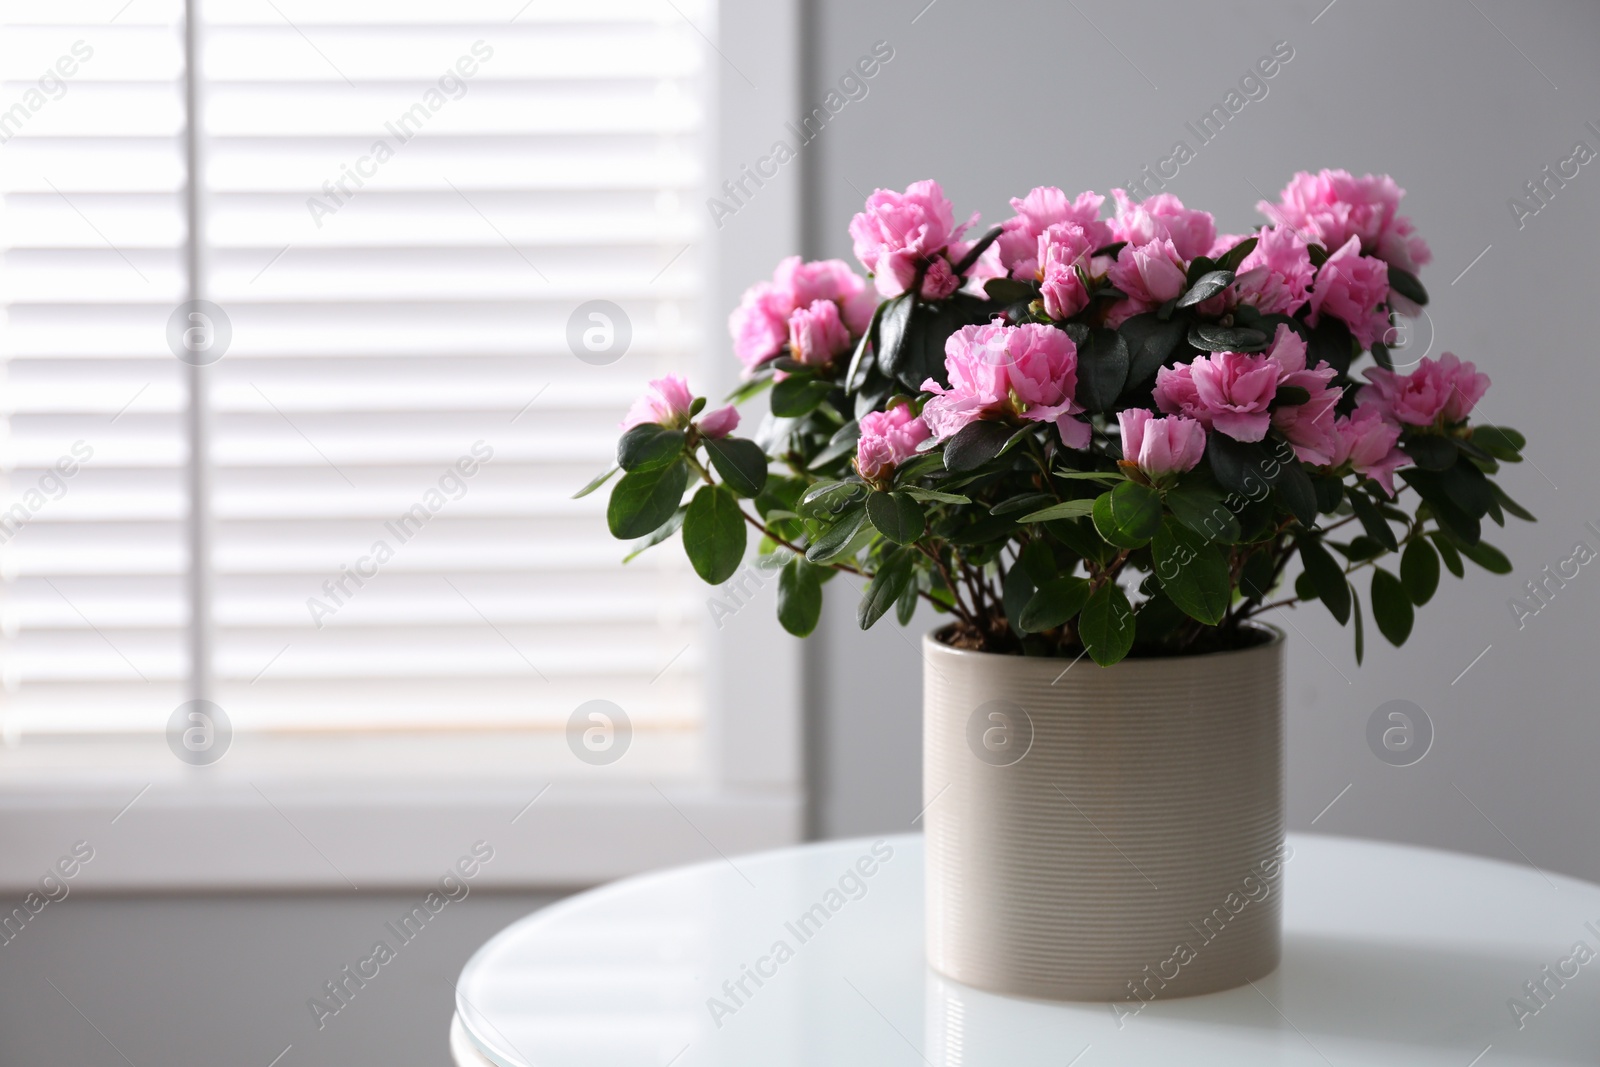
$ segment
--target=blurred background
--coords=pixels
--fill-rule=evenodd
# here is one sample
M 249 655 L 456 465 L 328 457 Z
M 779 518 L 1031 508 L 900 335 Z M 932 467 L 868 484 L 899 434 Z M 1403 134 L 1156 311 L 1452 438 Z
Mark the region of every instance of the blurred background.
M 646 379 L 676 369 L 713 397 L 736 381 L 724 323 L 740 292 L 787 254 L 850 259 L 847 223 L 871 189 L 937 177 L 958 209 L 996 224 L 1033 185 L 1105 191 L 1159 171 L 1168 190 L 1240 233 L 1297 169 L 1392 173 L 1433 252 L 1428 313 L 1403 340 L 1397 362 L 1453 351 L 1494 378 L 1481 413 L 1529 434 L 1528 459 L 1504 483 L 1541 521 L 1488 533 L 1517 569 L 1445 582 L 1401 651 L 1374 637 L 1358 670 L 1347 634 L 1317 608 L 1290 615 L 1290 828 L 1452 848 L 1600 880 L 1594 646 L 1600 582 L 1586 567 L 1532 602 L 1526 586 L 1600 536 L 1587 402 L 1600 177 L 1567 163 L 1579 142 L 1600 153 L 1600 10 L 1579 2 L 1034 3 L 653 0 L 361 3 L 345 0 L 111 0 L 0 3 L 0 414 L 0 1063 L 441 1064 L 459 967 L 496 929 L 566 891 L 636 871 L 818 837 L 913 831 L 920 808 L 920 635 L 934 620 L 858 632 L 850 586 L 831 582 L 823 628 L 801 644 L 773 623 L 774 583 L 754 567 L 707 591 L 671 543 L 628 564 L 603 528 L 603 496 L 568 498 L 609 463 L 618 418 Z M 460 858 L 493 853 L 393 966 L 330 1019 L 307 1005 Z M 1368 719 L 1401 700 L 1432 739 L 1416 762 L 1396 767 L 1368 746 Z M 66 857 L 77 861 L 37 911 L 24 901 Z M 1279 62 L 1263 93 L 1239 86 L 1270 55 Z M 1234 91 L 1221 131 L 1196 129 Z M 1194 158 L 1160 171 L 1181 140 Z

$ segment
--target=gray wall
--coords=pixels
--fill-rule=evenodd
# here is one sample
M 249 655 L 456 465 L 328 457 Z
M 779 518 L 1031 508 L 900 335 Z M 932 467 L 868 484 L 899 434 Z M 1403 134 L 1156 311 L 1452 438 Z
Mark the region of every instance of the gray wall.
M 896 53 L 863 100 L 849 104 L 810 148 L 809 254 L 850 257 L 846 225 L 870 189 L 938 177 L 962 215 L 980 209 L 989 225 L 1010 214 L 1006 199 L 1040 183 L 1105 192 L 1195 137 L 1186 129 L 1278 41 L 1290 41 L 1295 57 L 1168 186 L 1232 233 L 1256 225 L 1255 200 L 1273 197 L 1295 169 L 1391 172 L 1408 192 L 1406 207 L 1436 254 L 1423 276 L 1433 296 L 1434 347 L 1473 360 L 1495 380 L 1481 411 L 1530 435 L 1529 460 L 1501 480 L 1541 521 L 1488 534 L 1516 563 L 1514 575 L 1448 578 L 1400 651 L 1373 635 L 1364 668 L 1355 667 L 1350 638 L 1315 604 L 1290 617 L 1290 827 L 1460 849 L 1600 879 L 1600 715 L 1596 623 L 1600 621 L 1600 566 L 1588 567 L 1520 630 L 1507 602 L 1543 567 L 1568 557 L 1579 538 L 1600 550 L 1600 501 L 1595 494 L 1595 252 L 1600 220 L 1600 161 L 1589 165 L 1520 229 L 1506 202 L 1581 139 L 1600 151 L 1600 68 L 1600 7 L 1587 3 L 1409 2 L 1298 0 L 1294 3 L 1009 3 L 816 1 L 808 99 L 815 102 L 873 41 L 889 40 Z M 920 806 L 918 623 L 905 635 L 886 622 L 864 637 L 855 629 L 851 591 L 835 581 L 810 666 L 816 829 L 823 837 L 907 828 Z M 1380 763 L 1364 741 L 1367 717 L 1392 698 L 1420 704 L 1437 730 L 1433 749 L 1414 767 Z

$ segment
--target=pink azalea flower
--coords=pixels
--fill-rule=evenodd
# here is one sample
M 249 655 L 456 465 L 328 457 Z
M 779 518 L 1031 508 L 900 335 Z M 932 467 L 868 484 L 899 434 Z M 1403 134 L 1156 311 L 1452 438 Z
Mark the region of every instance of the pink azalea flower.
M 1127 295 L 1128 299 L 1117 303 L 1106 323 L 1114 327 L 1133 315 L 1155 309 L 1184 291 L 1186 278 L 1184 265 L 1171 240 L 1163 237 L 1141 245 L 1129 244 L 1122 248 L 1109 271 L 1109 278 L 1113 285 Z
M 897 296 L 911 286 L 920 265 L 929 264 L 928 274 L 933 274 L 933 263 L 980 218 L 976 213 L 964 224 L 955 224 L 952 206 L 935 180 L 915 181 L 902 193 L 877 188 L 868 198 L 863 211 L 854 216 L 849 227 L 856 257 L 873 276 L 876 289 L 885 298 Z M 945 282 L 936 280 L 932 292 L 926 275 L 922 295 L 930 300 L 939 298 L 933 294 Z M 955 291 L 953 284 L 943 296 Z
M 1154 398 L 1160 410 L 1169 414 L 1185 415 L 1242 442 L 1256 442 L 1264 438 L 1271 422 L 1269 408 L 1278 386 L 1279 366 L 1266 356 L 1232 352 L 1218 352 L 1198 357 L 1186 366 L 1161 368 L 1157 373 Z
M 1343 245 L 1353 237 L 1358 240 L 1362 251 L 1411 272 L 1431 261 L 1431 252 L 1425 241 L 1415 234 L 1411 220 L 1396 213 L 1404 191 L 1388 175 L 1355 177 L 1346 171 L 1325 169 L 1315 174 L 1299 171 L 1283 189 L 1278 205 L 1260 201 L 1257 208 L 1277 225 L 1295 228 L 1330 251 Z
M 1330 385 L 1337 372 L 1324 360 L 1313 369 L 1306 368 L 1306 343 L 1289 326 L 1279 325 L 1267 357 L 1279 368 L 1279 387 L 1292 386 L 1305 389 L 1311 397 L 1306 403 L 1292 406 L 1279 405 L 1272 413 L 1272 426 L 1284 435 L 1301 461 L 1316 464 L 1327 464 L 1338 447 L 1335 426 L 1335 406 L 1344 390 Z
M 735 353 L 746 368 L 752 368 L 776 356 L 789 338 L 789 319 L 796 308 L 807 307 L 821 299 L 839 304 L 841 319 L 854 337 L 862 335 L 870 324 L 875 302 L 864 281 L 841 260 L 803 262 L 798 255 L 781 260 L 771 282 L 759 282 L 747 289 L 738 308 L 729 317 L 729 329 L 734 341 Z
M 728 405 L 702 415 L 696 424 L 701 434 L 705 437 L 716 439 L 725 438 L 738 426 L 740 419 L 739 413 L 734 406 Z
M 923 383 L 923 389 L 934 394 L 923 408 L 923 418 L 937 439 L 943 440 L 977 419 L 1015 416 L 1028 421 L 1055 422 L 1064 443 L 1077 449 L 1088 445 L 1090 426 L 1073 417 L 1084 410 L 1073 400 L 1076 388 L 1076 346 L 1063 330 L 1031 322 L 1018 327 L 995 324 L 962 327 L 946 341 L 946 369 L 952 385 L 947 389 L 931 378 Z
M 1286 228 L 1266 228 L 1259 233 L 1257 246 L 1241 261 L 1234 284 L 1239 303 L 1252 305 L 1264 314 L 1286 314 L 1304 303 L 1315 273 L 1306 244 L 1294 231 Z
M 1330 256 L 1318 271 L 1310 299 L 1309 324 L 1317 325 L 1325 312 L 1344 322 L 1364 349 L 1383 337 L 1389 326 L 1388 314 L 1379 307 L 1389 295 L 1387 265 L 1383 260 L 1361 255 L 1358 238 L 1352 236 Z
M 1490 385 L 1490 377 L 1477 371 L 1473 363 L 1460 361 L 1454 354 L 1445 352 L 1437 362 L 1425 357 L 1412 373 L 1404 375 L 1378 368 L 1369 368 L 1364 372 L 1371 384 L 1363 387 L 1358 396 L 1359 403 L 1371 406 L 1393 422 L 1428 427 L 1441 418 L 1447 423 L 1459 422 L 1467 418 Z
M 1145 245 L 1162 238 L 1170 239 L 1181 260 L 1187 261 L 1208 253 L 1217 239 L 1213 216 L 1206 212 L 1186 209 L 1177 197 L 1167 193 L 1160 193 L 1135 203 L 1122 188 L 1114 188 L 1112 194 L 1117 204 L 1111 226 L 1114 240 L 1126 241 L 1131 245 Z
M 1051 226 L 1062 223 L 1074 223 L 1082 229 L 1090 251 L 1112 243 L 1111 228 L 1098 214 L 1105 198 L 1088 190 L 1071 200 L 1057 187 L 1035 187 L 1025 198 L 1011 198 L 1010 204 L 1018 214 L 1002 223 L 1002 232 L 995 245 L 1001 266 L 1015 279 L 1032 281 L 1039 277 L 1044 265 L 1039 240 Z
M 1207 431 L 1199 421 L 1183 416 L 1156 417 L 1147 409 L 1131 408 L 1117 413 L 1125 462 L 1132 463 L 1155 482 L 1193 468 L 1203 459 Z
M 676 374 L 669 374 L 661 378 L 650 381 L 645 394 L 632 405 L 621 424 L 623 431 L 645 423 L 656 423 L 666 426 L 682 425 L 687 422 L 693 396 L 684 378 Z
M 867 481 L 876 481 L 916 454 L 917 445 L 931 436 L 929 428 L 923 420 L 913 413 L 909 404 L 900 404 L 882 412 L 871 412 L 861 417 L 859 424 L 861 433 L 855 462 L 857 471 Z
M 1066 319 L 1082 310 L 1090 301 L 1077 269 L 1090 270 L 1089 254 L 1098 246 L 1082 226 L 1072 222 L 1052 224 L 1038 237 L 1037 252 L 1043 302 L 1046 313 L 1055 319 Z
M 806 306 L 795 308 L 788 320 L 788 342 L 792 356 L 802 363 L 813 366 L 823 366 L 851 348 L 851 334 L 842 321 L 838 305 L 830 300 L 818 299 Z
M 1350 416 L 1336 420 L 1337 445 L 1329 461 L 1329 469 L 1337 469 L 1349 463 L 1356 472 L 1376 480 L 1391 499 L 1396 495 L 1393 477 L 1394 470 L 1409 463 L 1409 458 L 1396 447 L 1400 434 L 1398 426 L 1388 420 L 1380 410 L 1370 404 L 1360 404 Z

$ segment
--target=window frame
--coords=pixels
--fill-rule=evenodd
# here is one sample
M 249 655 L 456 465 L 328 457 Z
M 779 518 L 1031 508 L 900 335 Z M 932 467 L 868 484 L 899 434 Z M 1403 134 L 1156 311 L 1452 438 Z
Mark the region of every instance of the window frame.
M 565 887 L 586 885 L 652 868 L 790 844 L 802 839 L 804 822 L 802 648 L 774 619 L 775 579 L 750 565 L 742 586 L 753 594 L 734 618 L 702 623 L 708 646 L 702 774 L 575 773 L 561 731 L 451 735 L 463 752 L 450 768 L 417 775 L 438 749 L 438 735 L 397 735 L 363 746 L 363 734 L 243 736 L 216 767 L 192 768 L 173 759 L 162 739 L 63 741 L 42 754 L 31 740 L 0 759 L 0 891 L 25 892 L 78 840 L 96 849 L 73 888 L 91 892 L 286 889 L 310 890 L 389 889 L 429 885 L 478 839 L 494 845 L 497 860 L 483 866 L 479 885 Z M 766 152 L 801 105 L 801 0 L 774 0 L 760 5 L 718 4 L 715 25 L 695 26 L 706 37 L 711 114 L 706 193 Z M 708 341 L 697 379 L 712 397 L 732 386 L 738 370 L 726 353 L 725 316 L 747 284 L 801 246 L 801 165 L 768 182 L 733 218 L 705 227 L 711 271 L 702 334 Z M 758 88 L 729 57 L 761 55 Z M 503 758 L 508 739 L 522 746 L 520 762 Z M 186 24 L 186 49 L 192 57 L 197 43 Z M 190 641 L 209 640 L 203 628 Z

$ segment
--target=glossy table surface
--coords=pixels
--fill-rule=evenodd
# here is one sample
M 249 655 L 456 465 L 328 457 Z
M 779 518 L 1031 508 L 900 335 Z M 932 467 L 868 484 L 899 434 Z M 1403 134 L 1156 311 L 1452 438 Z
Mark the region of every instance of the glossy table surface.
M 1187 999 L 1063 1004 L 1001 997 L 932 974 L 922 958 L 922 841 L 916 836 L 825 843 L 724 860 L 633 878 L 568 898 L 505 929 L 473 955 L 457 983 L 456 1058 L 463 1067 L 621 1067 L 987 1065 L 1384 1065 L 1469 1067 L 1600 1063 L 1600 887 L 1523 867 L 1438 851 L 1332 837 L 1290 835 L 1293 856 L 1286 865 L 1284 962 L 1271 976 L 1231 991 Z

